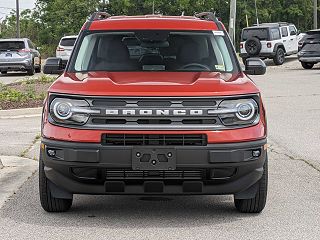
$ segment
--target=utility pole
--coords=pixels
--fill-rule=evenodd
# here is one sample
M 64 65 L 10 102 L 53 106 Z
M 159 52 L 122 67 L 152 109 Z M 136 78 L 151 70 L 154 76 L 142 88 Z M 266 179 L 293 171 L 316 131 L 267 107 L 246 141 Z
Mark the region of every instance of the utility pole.
M 19 38 L 20 38 L 20 21 L 19 17 L 20 19 L 19 6 L 19 0 L 16 0 L 16 37 Z
M 235 46 L 235 35 L 236 19 L 236 0 L 231 0 L 230 5 L 230 12 L 229 29 L 229 34 L 232 41 Z
M 105 11 L 106 4 L 106 0 L 103 0 L 103 4 L 102 11 L 105 12 L 106 10 Z
M 317 12 L 318 8 L 317 10 L 318 7 L 317 0 L 314 0 L 314 29 L 317 29 L 318 27 L 318 21 L 317 20 L 318 16 Z
M 259 25 L 259 23 L 258 12 L 257 4 L 257 0 L 255 0 L 255 5 L 256 19 L 256 23 L 258 27 Z
M 2 16 L 0 19 L 0 35 L 2 32 L 2 24 L 1 20 L 4 18 Z M 1 170 L 1 166 L 0 164 L 0 168 Z M 1 160 L 0 163 L 1 165 Z
M 155 2 L 153 1 L 152 12 L 153 16 L 155 13 Z

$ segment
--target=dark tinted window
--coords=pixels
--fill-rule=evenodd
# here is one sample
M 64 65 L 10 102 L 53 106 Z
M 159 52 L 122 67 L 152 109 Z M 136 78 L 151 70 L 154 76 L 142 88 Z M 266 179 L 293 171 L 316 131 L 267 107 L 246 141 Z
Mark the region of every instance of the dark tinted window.
M 294 26 L 289 26 L 290 35 L 296 35 L 297 34 L 296 29 Z
M 25 47 L 25 45 L 23 41 L 0 41 L 0 50 L 15 50 L 24 49 Z
M 280 33 L 279 28 L 271 28 L 270 31 L 271 35 L 271 39 L 273 40 L 277 40 L 282 38 L 281 37 Z
M 313 51 L 320 52 L 320 43 L 316 43 L 312 44 L 305 44 L 302 49 L 302 50 L 307 51 Z
M 126 32 L 94 32 L 87 35 L 78 43 L 80 47 L 75 56 L 75 61 L 71 61 L 70 65 L 73 71 L 171 71 L 182 71 L 186 72 L 191 71 L 208 72 L 212 71 L 225 72 L 232 72 L 234 69 L 234 60 L 230 54 L 231 49 L 227 43 L 228 40 L 222 31 L 214 32 L 210 31 L 206 32 L 197 31 L 189 32 L 157 30 L 144 30 L 146 31 Z
M 320 40 L 320 31 L 318 32 L 308 32 L 307 35 L 306 34 L 303 38 L 303 40 Z
M 252 37 L 255 37 L 259 39 L 260 40 L 268 40 L 268 28 L 253 28 L 251 29 L 244 29 L 242 33 L 242 41 L 245 41 Z
M 76 39 L 77 38 L 63 38 L 60 43 L 60 45 L 65 46 L 74 46 Z
M 287 27 L 282 27 L 281 29 L 282 37 L 287 37 L 288 36 L 288 32 Z

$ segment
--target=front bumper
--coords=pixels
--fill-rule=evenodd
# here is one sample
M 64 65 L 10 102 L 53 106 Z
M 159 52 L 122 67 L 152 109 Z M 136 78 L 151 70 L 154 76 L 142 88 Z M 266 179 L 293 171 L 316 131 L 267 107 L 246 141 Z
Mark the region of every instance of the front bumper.
M 27 70 L 31 68 L 31 62 L 26 60 L 22 60 L 24 61 L 8 62 L 0 62 L 0 70 L 3 71 L 23 71 Z
M 45 168 L 45 174 L 51 182 L 70 193 L 77 194 L 132 194 L 136 195 L 145 194 L 185 195 L 196 194 L 237 194 L 245 191 L 255 184 L 261 177 L 263 173 L 263 167 L 266 157 L 266 139 L 251 142 L 220 144 L 209 144 L 205 146 L 164 146 L 175 152 L 176 168 L 170 170 L 140 171 L 132 169 L 132 155 L 136 146 L 105 146 L 95 143 L 75 143 L 43 139 L 41 153 Z M 48 154 L 48 150 L 55 150 L 56 156 L 51 158 Z M 253 157 L 252 152 L 260 150 L 260 156 Z M 155 146 L 137 146 L 141 148 L 162 148 Z

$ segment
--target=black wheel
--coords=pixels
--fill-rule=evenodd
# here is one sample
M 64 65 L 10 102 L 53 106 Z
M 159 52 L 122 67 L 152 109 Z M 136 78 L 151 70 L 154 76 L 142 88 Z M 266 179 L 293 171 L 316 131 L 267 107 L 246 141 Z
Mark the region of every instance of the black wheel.
M 277 65 L 282 65 L 285 61 L 285 53 L 283 49 L 282 48 L 278 48 L 276 52 L 276 54 L 274 58 L 273 59 L 273 60 L 276 66 Z
M 1 71 L 1 74 L 7 74 L 7 71 Z
M 35 74 L 35 71 L 34 62 L 32 62 L 30 69 L 27 70 L 27 74 L 31 76 Z
M 239 212 L 244 213 L 260 213 L 264 208 L 266 204 L 267 195 L 268 177 L 268 158 L 266 155 L 266 160 L 264 166 L 264 170 L 262 178 L 259 180 L 258 185 L 258 189 L 256 194 L 254 198 L 250 199 L 234 199 L 235 206 Z
M 312 69 L 314 65 L 314 63 L 301 62 L 302 67 L 305 69 Z
M 35 69 L 36 74 L 37 73 L 41 73 L 41 65 L 40 65 L 36 68 Z
M 255 37 L 251 37 L 253 38 L 249 38 L 246 42 L 245 45 L 245 49 L 246 51 L 251 57 L 258 56 L 262 48 L 262 47 L 261 43 L 259 39 Z
M 68 199 L 54 198 L 51 193 L 49 184 L 49 180 L 46 178 L 44 170 L 44 164 L 40 153 L 39 166 L 39 187 L 40 199 L 41 205 L 44 210 L 48 212 L 65 212 L 69 210 L 71 208 L 73 199 Z

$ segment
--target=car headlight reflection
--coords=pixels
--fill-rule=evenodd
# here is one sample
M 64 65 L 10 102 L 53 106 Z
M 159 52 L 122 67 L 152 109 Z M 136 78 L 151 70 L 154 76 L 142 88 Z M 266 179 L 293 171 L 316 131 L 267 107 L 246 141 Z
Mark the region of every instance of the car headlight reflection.
M 218 115 L 220 118 L 223 124 L 228 126 L 237 125 L 247 125 L 252 124 L 259 119 L 259 108 L 257 103 L 254 99 L 248 98 L 250 99 L 229 100 L 225 100 L 221 102 L 217 111 Z
M 50 114 L 53 120 L 58 123 L 69 124 L 83 125 L 87 122 L 91 114 L 95 113 L 99 113 L 99 111 L 95 110 L 91 110 L 89 105 L 87 101 L 83 100 L 70 99 L 64 98 L 56 98 L 51 102 L 50 107 Z

